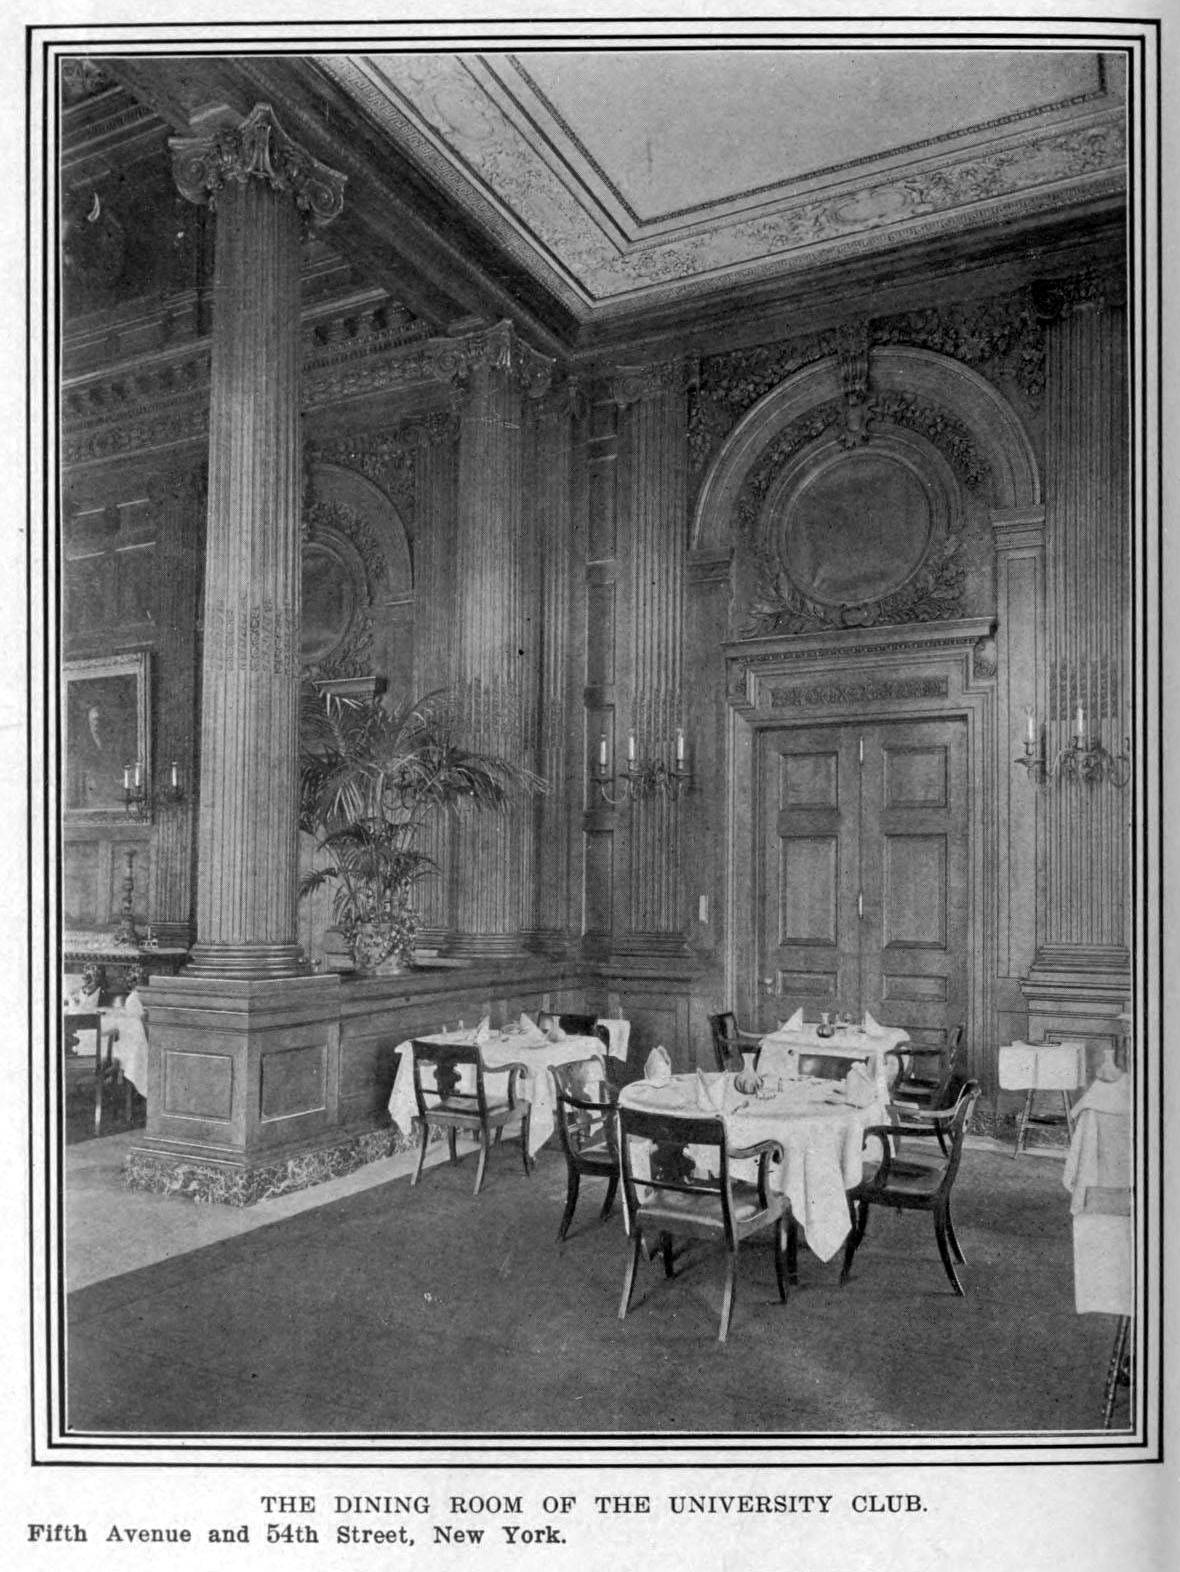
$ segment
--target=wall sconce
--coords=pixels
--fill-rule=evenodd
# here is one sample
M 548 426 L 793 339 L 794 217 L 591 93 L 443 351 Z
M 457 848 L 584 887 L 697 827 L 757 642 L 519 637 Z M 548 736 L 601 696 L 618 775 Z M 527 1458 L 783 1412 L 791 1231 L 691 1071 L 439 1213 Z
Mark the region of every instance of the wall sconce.
M 612 808 L 629 801 L 662 796 L 676 801 L 692 781 L 692 770 L 688 763 L 684 731 L 678 728 L 675 737 L 673 763 L 669 765 L 661 759 L 642 759 L 637 758 L 635 733 L 631 732 L 628 738 L 628 753 L 625 771 L 616 777 L 610 771 L 607 739 L 605 732 L 601 734 L 596 765 L 591 778 L 592 784 L 602 801 Z M 620 788 L 617 795 L 612 795 L 609 789 L 617 780 Z
M 1098 738 L 1087 739 L 1084 710 L 1079 704 L 1075 712 L 1073 732 L 1069 743 L 1057 753 L 1051 766 L 1046 762 L 1042 737 L 1038 733 L 1032 708 L 1026 708 L 1026 732 L 1023 756 L 1013 761 L 1026 769 L 1030 783 L 1041 787 L 1049 780 L 1083 782 L 1092 785 L 1107 781 L 1121 790 L 1128 784 L 1131 773 L 1129 754 L 1112 755 Z
M 151 820 L 155 800 L 147 782 L 147 773 L 142 761 L 137 761 L 133 764 L 125 764 L 123 774 L 123 791 L 126 817 L 142 821 Z M 173 760 L 156 795 L 156 800 L 164 804 L 177 805 L 184 800 L 185 793 L 182 776 L 177 760 Z

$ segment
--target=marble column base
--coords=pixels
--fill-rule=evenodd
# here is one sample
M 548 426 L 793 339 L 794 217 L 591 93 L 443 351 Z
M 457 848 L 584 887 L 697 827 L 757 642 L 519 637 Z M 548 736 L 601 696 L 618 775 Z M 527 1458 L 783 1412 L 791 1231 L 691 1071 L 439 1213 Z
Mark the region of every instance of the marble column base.
M 186 1197 L 197 1202 L 243 1207 L 340 1177 L 410 1145 L 395 1129 L 388 1128 L 343 1134 L 307 1150 L 253 1161 L 217 1159 L 147 1146 L 133 1147 L 124 1161 L 124 1180 L 130 1190 Z

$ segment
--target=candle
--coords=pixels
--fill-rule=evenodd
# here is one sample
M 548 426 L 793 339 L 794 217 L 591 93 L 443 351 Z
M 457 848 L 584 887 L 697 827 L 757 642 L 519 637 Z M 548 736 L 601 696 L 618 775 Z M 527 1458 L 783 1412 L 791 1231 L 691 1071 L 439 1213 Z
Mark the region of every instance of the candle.
M 141 785 L 141 781 L 142 761 L 136 761 L 134 768 L 134 785 L 137 790 Z
M 605 771 L 607 764 L 607 741 L 605 732 L 601 732 L 598 759 L 600 769 Z
M 685 757 L 685 746 L 683 730 L 679 728 L 676 733 L 676 761 L 678 765 L 682 765 Z
M 175 789 L 179 787 L 179 775 L 177 762 L 173 760 L 171 766 L 170 783 L 172 788 Z
M 1084 712 L 1083 708 L 1080 704 L 1076 709 L 1075 726 L 1075 732 L 1079 742 L 1084 740 L 1085 732 Z
M 628 737 L 628 760 L 629 764 L 633 764 L 636 757 L 636 742 L 633 730 Z
M 130 765 L 125 764 L 123 774 L 123 783 L 124 791 L 127 792 L 131 789 L 131 770 Z
M 1033 708 L 1030 706 L 1026 708 L 1026 737 L 1027 743 L 1031 746 L 1035 745 L 1036 739 L 1036 735 L 1035 722 Z

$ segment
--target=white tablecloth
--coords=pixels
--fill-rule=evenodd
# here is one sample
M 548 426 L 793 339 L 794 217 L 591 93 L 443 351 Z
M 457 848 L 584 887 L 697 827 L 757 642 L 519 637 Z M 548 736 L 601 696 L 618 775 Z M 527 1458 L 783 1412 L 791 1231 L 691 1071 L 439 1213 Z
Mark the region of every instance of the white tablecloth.
M 832 1037 L 818 1037 L 815 1023 L 805 1023 L 801 1028 L 789 1029 L 782 1027 L 762 1038 L 758 1067 L 760 1073 L 794 1081 L 799 1075 L 798 1062 L 799 1056 L 815 1053 L 852 1060 L 867 1058 L 878 1085 L 881 1101 L 887 1101 L 890 1080 L 896 1071 L 897 1061 L 886 1057 L 889 1050 L 908 1043 L 908 1034 L 903 1028 L 883 1027 L 867 1031 L 859 1027 L 839 1029 Z
M 732 1075 L 705 1077 L 715 1091 L 721 1086 L 723 1115 L 730 1147 L 744 1147 L 772 1138 L 783 1146 L 784 1162 L 772 1168 L 772 1187 L 789 1198 L 796 1221 L 803 1228 L 809 1248 L 821 1259 L 829 1260 L 842 1246 L 851 1225 L 846 1194 L 862 1177 L 863 1132 L 867 1126 L 887 1120 L 883 1103 L 856 1109 L 841 1100 L 833 1084 L 817 1080 L 785 1082 L 773 1097 L 748 1099 L 735 1092 Z M 696 1076 L 677 1076 L 663 1088 L 639 1081 L 620 1090 L 619 1105 L 696 1114 L 717 1112 L 716 1108 L 701 1108 Z M 743 1177 L 754 1164 L 733 1164 L 734 1173 Z
M 1085 1077 L 1085 1043 L 1080 1040 L 1049 1044 L 1031 1044 L 1019 1042 L 1001 1046 L 998 1051 L 998 1077 L 1001 1090 L 1046 1090 L 1071 1091 L 1083 1084 Z
M 1070 1190 L 1074 1253 L 1075 1306 L 1078 1313 L 1133 1314 L 1132 1196 L 1133 1192 L 1130 1081 L 1126 1074 L 1111 1082 L 1096 1080 L 1075 1106 L 1074 1128 L 1063 1174 L 1063 1184 Z
M 124 1076 L 139 1093 L 146 1096 L 148 1081 L 148 1040 L 143 1015 L 123 1008 L 105 1008 L 100 1011 L 103 1035 L 114 1030 L 118 1037 L 112 1045 L 112 1055 L 121 1064 Z M 96 1052 L 93 1030 L 77 1033 L 76 1051 L 80 1054 L 92 1055 Z M 74 1012 L 66 1010 L 66 1019 Z
M 486 1068 L 517 1062 L 525 1064 L 528 1074 L 517 1078 L 517 1094 L 531 1102 L 530 1152 L 535 1154 L 555 1131 L 555 1107 L 548 1067 L 604 1054 L 605 1045 L 598 1036 L 574 1035 L 552 1042 L 540 1034 L 533 1035 L 491 1033 L 479 1046 Z M 407 1135 L 418 1111 L 413 1088 L 411 1040 L 399 1044 L 400 1061 L 388 1107 L 392 1121 Z M 417 1040 L 440 1043 L 472 1043 L 474 1031 L 431 1034 Z M 487 1083 L 489 1100 L 502 1099 L 508 1078 L 499 1075 Z M 612 1057 L 625 1057 L 625 1042 L 620 1053 L 612 1040 L 609 1052 Z

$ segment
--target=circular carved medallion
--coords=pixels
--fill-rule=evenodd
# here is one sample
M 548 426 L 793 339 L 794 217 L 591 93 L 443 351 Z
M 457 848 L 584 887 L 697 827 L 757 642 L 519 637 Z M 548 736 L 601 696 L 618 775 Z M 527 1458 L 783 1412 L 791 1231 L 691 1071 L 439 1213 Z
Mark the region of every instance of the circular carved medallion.
M 779 555 L 793 583 L 808 598 L 831 606 L 855 606 L 881 599 L 899 589 L 921 565 L 931 539 L 932 511 L 928 492 L 916 474 L 905 464 L 888 455 L 867 451 L 848 453 L 812 475 L 789 497 L 781 522 Z

